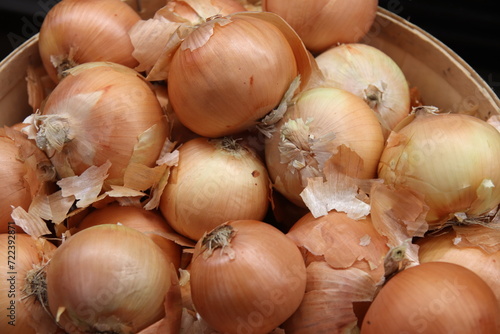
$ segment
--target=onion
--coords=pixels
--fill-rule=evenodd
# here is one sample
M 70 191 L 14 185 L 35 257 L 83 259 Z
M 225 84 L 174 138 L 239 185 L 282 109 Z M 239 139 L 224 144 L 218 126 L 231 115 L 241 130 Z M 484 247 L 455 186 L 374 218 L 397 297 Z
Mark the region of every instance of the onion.
M 212 139 L 200 137 L 188 141 L 179 148 L 179 161 L 178 166 L 172 168 L 170 179 L 162 195 L 159 208 L 171 227 L 180 234 L 197 241 L 207 232 L 228 220 L 245 219 L 262 220 L 265 216 L 269 206 L 269 183 L 267 171 L 263 163 L 255 153 L 232 138 Z
M 346 169 L 345 173 L 352 177 L 364 179 L 374 178 L 384 142 L 381 126 L 372 110 L 362 99 L 349 92 L 334 88 L 316 88 L 300 92 L 283 117 L 276 125 L 276 130 L 273 135 L 265 144 L 265 150 L 266 162 L 270 176 L 275 188 L 296 205 L 305 206 L 300 194 L 307 185 L 307 178 L 324 176 L 323 169 L 326 163 L 339 149 L 343 145 L 350 149 L 362 159 L 361 166 L 357 165 L 350 167 L 344 164 L 339 168 Z
M 383 286 L 370 306 L 364 319 L 361 329 L 361 334 L 380 333 L 390 334 L 397 333 L 475 333 L 491 334 L 498 333 L 500 326 L 500 309 L 490 287 L 477 275 L 470 270 L 456 264 L 441 262 L 429 262 L 406 269 L 393 277 Z
M 17 226 L 8 222 L 13 222 L 11 214 L 14 207 L 20 207 L 27 211 L 34 197 L 48 191 L 47 185 L 56 177 L 51 163 L 43 151 L 42 151 L 19 131 L 5 127 L 0 129 L 0 184 L 2 188 L 0 192 L 0 233 L 6 233 L 11 230 L 22 232 L 22 230 Z
M 43 268 L 51 258 L 56 246 L 45 240 L 33 238 L 26 234 L 17 234 L 10 230 L 9 233 L 0 234 L 0 315 L 0 333 L 18 334 L 57 333 L 58 329 L 51 316 L 46 310 L 42 302 L 46 302 L 42 288 L 45 282 Z
M 487 225 L 472 225 L 470 226 L 455 226 L 452 230 L 435 235 L 429 235 L 417 241 L 419 248 L 419 258 L 421 263 L 436 261 L 448 262 L 457 264 L 466 267 L 481 277 L 492 289 L 500 306 L 500 286 L 499 282 L 500 272 L 500 246 L 499 242 L 500 238 L 500 229 L 491 228 Z
M 126 168 L 132 162 L 153 167 L 160 153 L 169 130 L 162 108 L 151 86 L 133 70 L 118 64 L 106 63 L 87 63 L 73 68 L 65 79 L 60 82 L 48 98 L 41 114 L 35 114 L 29 117 L 29 123 L 34 124 L 30 137 L 36 140 L 38 146 L 46 151 L 61 177 L 79 175 L 92 166 L 100 166 L 110 160 L 108 182 L 123 185 L 123 179 Z
M 75 0 L 59 2 L 49 10 L 40 28 L 39 45 L 40 55 L 47 72 L 54 81 L 58 82 L 62 76 L 65 69 L 87 62 L 106 61 L 118 63 L 132 68 L 137 66 L 137 60 L 132 57 L 133 47 L 127 31 L 142 18 L 129 6 L 120 0 Z
M 50 310 L 58 323 L 69 333 L 104 332 L 123 333 L 138 332 L 164 317 L 164 302 L 166 294 L 172 287 L 169 265 L 158 246 L 149 237 L 134 229 L 120 225 L 104 224 L 85 229 L 68 238 L 57 250 L 47 268 L 47 291 Z
M 380 161 L 378 175 L 389 185 L 410 190 L 422 194 L 429 209 L 426 218 L 431 228 L 439 226 L 460 213 L 474 218 L 482 215 L 497 207 L 500 202 L 500 171 L 497 167 L 497 163 L 500 159 L 500 133 L 486 122 L 478 118 L 462 114 L 434 114 L 424 108 L 420 109 L 401 124 L 389 137 Z
M 278 16 L 270 13 L 254 12 L 242 12 L 223 17 L 216 17 L 200 25 L 184 39 L 173 56 L 169 68 L 167 80 L 169 96 L 173 109 L 182 123 L 194 132 L 204 137 L 220 137 L 237 133 L 256 125 L 260 119 L 273 110 L 278 105 L 294 79 L 300 74 L 305 83 L 310 69 L 310 60 L 303 45 L 291 28 Z
M 375 112 L 384 129 L 385 137 L 402 120 L 410 113 L 410 90 L 406 78 L 399 66 L 385 53 L 372 46 L 359 43 L 349 43 L 330 48 L 317 56 L 316 61 L 325 79 L 325 85 L 346 90 L 364 99 Z
M 303 297 L 306 281 L 306 269 L 301 255 L 294 243 L 281 232 L 267 223 L 250 220 L 240 220 L 229 222 L 218 227 L 199 240 L 196 246 L 191 266 L 191 295 L 195 308 L 203 319 L 217 331 L 225 333 L 268 333 L 277 327 L 297 309 Z
M 315 53 L 323 51 L 339 43 L 351 43 L 359 41 L 369 30 L 376 16 L 378 0 L 318 0 L 314 1 L 292 0 L 262 0 L 262 10 L 273 12 L 281 16 L 291 25 L 301 38 L 308 49 Z
M 90 213 L 76 226 L 75 231 L 77 232 L 96 225 L 109 224 L 119 224 L 133 228 L 145 234 L 155 242 L 162 250 L 168 262 L 171 262 L 175 268 L 179 268 L 181 259 L 181 248 L 173 241 L 169 239 L 173 231 L 159 212 L 144 209 L 140 207 L 128 206 L 120 206 L 115 204 L 111 204 L 101 208 L 96 209 Z

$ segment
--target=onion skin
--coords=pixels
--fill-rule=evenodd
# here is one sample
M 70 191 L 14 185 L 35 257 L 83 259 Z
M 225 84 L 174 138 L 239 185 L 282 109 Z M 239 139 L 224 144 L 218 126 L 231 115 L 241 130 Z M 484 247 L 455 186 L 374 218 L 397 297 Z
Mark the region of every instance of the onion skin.
M 472 333 L 493 334 L 498 333 L 500 326 L 500 309 L 490 287 L 477 275 L 464 267 L 455 264 L 442 262 L 428 262 L 403 270 L 390 279 L 381 289 L 370 306 L 365 316 L 361 329 L 361 334 L 381 333 L 392 334 L 409 332 L 416 333 Z
M 200 240 L 196 245 L 191 266 L 191 295 L 195 307 L 203 319 L 213 328 L 222 333 L 246 333 L 267 334 L 277 327 L 291 315 L 299 305 L 303 297 L 306 281 L 306 268 L 298 248 L 281 232 L 267 223 L 250 220 L 231 221 L 215 229 L 208 236 L 229 226 L 233 229 L 234 234 L 228 244 L 222 248 L 213 249 L 213 253 L 209 255 L 206 246 L 210 244 L 209 239 Z
M 161 250 L 152 240 L 142 233 L 132 228 L 111 224 L 105 224 L 85 229 L 73 235 L 59 246 L 47 268 L 47 291 L 50 310 L 53 315 L 68 333 L 104 332 L 123 333 L 138 332 L 164 317 L 164 299 L 171 285 L 169 267 Z
M 178 166 L 173 167 L 168 183 L 163 192 L 161 198 L 159 208 L 171 227 L 180 234 L 196 241 L 209 231 L 228 220 L 247 219 L 262 220 L 267 213 L 270 202 L 269 197 L 270 189 L 267 171 L 264 164 L 254 152 L 230 138 L 218 139 L 211 139 L 200 137 L 184 143 L 179 149 L 179 159 Z
M 308 49 L 315 54 L 323 51 L 340 43 L 351 43 L 359 41 L 369 30 L 376 16 L 378 0 L 317 0 L 313 1 L 295 0 L 262 0 L 262 10 L 273 12 L 279 15 L 285 19 L 299 35 Z
M 281 30 L 271 23 L 259 18 L 258 13 L 254 15 L 241 15 L 237 14 L 224 18 L 215 19 L 204 23 L 184 40 L 174 55 L 168 73 L 168 93 L 174 111 L 184 125 L 194 132 L 202 136 L 215 138 L 234 134 L 255 126 L 257 122 L 277 106 L 298 72 L 297 64 L 294 52 L 288 40 Z M 222 27 L 219 22 L 225 23 L 229 18 L 230 22 Z M 212 26 L 214 33 L 208 35 Z
M 28 283 L 27 278 L 27 274 L 34 268 L 41 268 L 51 257 L 56 248 L 56 246 L 46 240 L 36 239 L 26 234 L 4 233 L 0 235 L 0 315 L 2 320 L 0 322 L 0 329 L 1 333 L 17 334 L 29 334 L 42 333 L 47 334 L 60 332 L 58 328 L 35 295 L 27 297 L 23 291 Z
M 137 230 L 143 233 L 153 240 L 163 252 L 168 262 L 171 262 L 175 268 L 179 268 L 181 260 L 181 247 L 171 240 L 166 238 L 174 231 L 164 219 L 159 212 L 155 211 L 146 210 L 140 207 L 126 206 L 112 204 L 105 207 L 96 209 L 90 213 L 79 223 L 75 229 L 75 233 L 87 228 L 98 225 L 107 224 L 120 224 Z
M 433 262 L 437 261 L 448 262 L 463 266 L 479 275 L 492 289 L 500 306 L 500 284 L 499 280 L 500 274 L 500 251 L 487 252 L 478 245 L 455 245 L 455 239 L 459 234 L 452 230 L 445 233 L 441 233 L 435 236 L 429 235 L 417 241 L 419 248 L 419 257 L 420 263 Z M 489 231 L 489 227 L 475 226 L 475 228 L 484 229 L 486 234 L 490 234 L 492 238 L 498 237 L 499 233 L 493 230 Z M 465 230 L 469 227 L 463 227 Z
M 48 12 L 40 29 L 39 48 L 44 67 L 54 82 L 59 82 L 61 77 L 60 71 L 52 65 L 54 58 L 65 61 L 69 67 L 88 62 L 105 61 L 117 63 L 132 68 L 138 65 L 137 61 L 132 55 L 133 47 L 127 31 L 142 18 L 130 6 L 119 0 L 66 0 L 58 3 Z
M 500 171 L 497 167 L 497 163 L 500 159 L 500 133 L 492 126 L 478 118 L 462 114 L 433 114 L 421 109 L 403 121 L 390 135 L 380 159 L 378 175 L 387 185 L 405 188 L 423 195 L 429 208 L 426 220 L 430 226 L 438 226 L 450 219 L 457 213 L 464 213 L 471 217 L 481 216 L 496 207 L 500 202 Z

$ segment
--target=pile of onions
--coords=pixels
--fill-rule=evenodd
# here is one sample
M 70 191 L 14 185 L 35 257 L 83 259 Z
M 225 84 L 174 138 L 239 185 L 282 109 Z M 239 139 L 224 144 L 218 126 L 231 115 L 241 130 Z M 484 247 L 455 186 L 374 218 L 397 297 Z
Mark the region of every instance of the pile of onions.
M 138 64 L 136 59 L 132 56 L 133 46 L 128 35 L 129 29 L 142 18 L 128 5 L 120 0 L 88 0 L 78 1 L 70 0 L 57 3 L 47 14 L 40 29 L 39 44 L 40 55 L 47 72 L 56 83 L 64 76 L 63 71 L 76 65 L 88 62 L 107 61 L 116 63 L 133 68 Z
M 191 265 L 191 294 L 195 309 L 210 326 L 221 333 L 244 333 L 267 334 L 284 322 L 298 307 L 303 297 L 306 284 L 306 268 L 300 252 L 295 244 L 280 231 L 265 222 L 250 220 L 238 220 L 226 223 L 214 229 L 199 240 L 195 248 Z
M 126 168 L 132 162 L 152 167 L 156 163 L 169 132 L 168 122 L 164 116 L 163 110 L 151 86 L 135 71 L 122 65 L 112 63 L 96 62 L 79 65 L 69 70 L 68 75 L 55 88 L 47 99 L 41 113 L 32 114 L 25 122 L 33 124 L 27 131 L 30 138 L 35 140 L 38 146 L 47 152 L 60 177 L 79 175 L 92 166 L 100 166 L 109 161 L 111 165 L 108 172 L 108 181 L 113 184 L 122 184 Z M 141 150 L 136 150 L 142 134 L 148 136 L 148 141 Z
M 487 213 L 498 206 L 500 202 L 500 169 L 496 167 L 500 158 L 500 132 L 485 121 L 475 117 L 463 114 L 439 114 L 423 107 L 404 120 L 390 135 L 381 157 L 377 175 L 391 186 L 404 188 L 423 195 L 429 208 L 426 219 L 429 224 L 439 226 L 458 215 L 465 214 L 470 217 L 476 217 Z
M 381 123 L 386 137 L 395 126 L 410 113 L 410 90 L 405 75 L 397 64 L 386 54 L 375 47 L 360 43 L 349 43 L 333 47 L 316 56 L 316 62 L 323 75 L 325 85 L 346 90 L 364 99 L 375 112 Z
M 259 120 L 272 111 L 278 105 L 294 79 L 300 74 L 306 82 L 310 68 L 309 57 L 306 50 L 296 34 L 279 16 L 261 12 L 242 12 L 223 17 L 215 17 L 200 25 L 183 40 L 173 56 L 169 66 L 167 81 L 169 98 L 173 108 L 180 121 L 195 133 L 207 137 L 220 137 L 240 132 L 258 124 Z
M 44 303 L 45 293 L 43 289 L 45 276 L 42 269 L 51 258 L 56 249 L 55 245 L 43 239 L 36 239 L 26 234 L 2 233 L 0 237 L 0 312 L 1 319 L 0 328 L 1 333 L 20 334 L 26 334 L 45 333 L 50 334 L 59 333 L 58 327 L 53 321 L 52 316 L 46 311 Z
M 27 211 L 35 196 L 49 191 L 47 187 L 50 182 L 54 179 L 55 175 L 50 161 L 45 154 L 31 141 L 26 138 L 21 132 L 6 127 L 0 129 L 0 184 L 2 188 L 0 192 L 0 233 L 7 233 L 9 229 L 7 224 L 12 221 L 11 214 L 14 207 L 20 207 Z M 12 229 L 22 232 L 19 226 L 12 224 Z
M 376 16 L 378 0 L 325 0 L 313 1 L 291 0 L 262 0 L 262 10 L 273 12 L 284 18 L 294 29 L 299 35 L 308 49 L 315 54 L 326 50 L 340 43 L 349 43 L 358 42 L 369 30 Z
M 178 166 L 173 167 L 171 173 L 169 181 L 162 194 L 159 208 L 171 227 L 180 234 L 197 241 L 206 233 L 228 220 L 246 219 L 261 220 L 266 216 L 270 202 L 269 197 L 270 190 L 267 169 L 259 157 L 250 149 L 232 138 L 212 139 L 201 137 L 187 141 L 179 149 L 179 159 Z
M 56 321 L 69 333 L 100 332 L 125 333 L 138 332 L 165 317 L 165 304 L 177 303 L 176 299 L 169 302 L 167 298 L 169 290 L 174 287 L 171 272 L 172 268 L 166 260 L 160 248 L 146 235 L 132 228 L 114 224 L 104 224 L 87 228 L 75 234 L 62 243 L 55 252 L 47 268 L 47 292 L 49 308 Z M 172 324 L 178 323 L 178 319 L 172 315 Z
M 416 333 L 474 333 L 495 334 L 500 330 L 500 308 L 491 289 L 478 275 L 466 268 L 455 264 L 442 262 L 429 262 L 403 270 L 392 278 L 383 286 L 370 306 L 367 312 L 361 327 L 361 334 L 380 333 L 392 334 L 409 332 Z
M 296 205 L 305 206 L 300 195 L 308 183 L 308 178 L 322 176 L 325 163 L 338 151 L 340 146 L 344 145 L 360 157 L 362 161 L 361 165 L 350 166 L 346 165 L 339 167 L 354 178 L 366 179 L 375 178 L 378 161 L 384 145 L 384 139 L 381 126 L 371 108 L 359 97 L 344 90 L 329 87 L 327 88 L 315 88 L 304 91 L 297 95 L 283 117 L 276 125 L 276 129 L 272 136 L 265 144 L 265 157 L 271 180 L 276 189 Z

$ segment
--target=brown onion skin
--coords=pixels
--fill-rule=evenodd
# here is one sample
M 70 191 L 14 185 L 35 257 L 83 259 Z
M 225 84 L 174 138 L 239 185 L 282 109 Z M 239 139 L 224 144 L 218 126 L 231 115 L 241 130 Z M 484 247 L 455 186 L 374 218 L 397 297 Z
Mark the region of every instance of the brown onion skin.
M 119 0 L 66 0 L 58 3 L 48 12 L 40 29 L 39 44 L 40 53 L 45 69 L 55 83 L 60 81 L 57 71 L 51 61 L 51 57 L 68 56 L 73 49 L 73 59 L 78 64 L 97 61 L 108 61 L 118 63 L 132 68 L 138 65 L 137 60 L 132 56 L 133 46 L 128 35 L 128 30 L 142 18 L 127 4 Z
M 455 264 L 442 262 L 428 262 L 403 270 L 390 279 L 381 289 L 370 306 L 364 318 L 360 334 L 383 333 L 387 334 L 406 333 L 471 333 L 494 334 L 500 331 L 500 309 L 490 287 L 478 275 L 463 267 Z
M 121 224 L 125 226 L 133 228 L 145 234 L 155 242 L 163 251 L 167 260 L 174 264 L 175 268 L 179 268 L 181 260 L 181 247 L 171 240 L 166 238 L 166 233 L 173 233 L 173 229 L 168 224 L 158 211 L 150 211 L 139 207 L 129 206 L 123 206 L 112 204 L 105 207 L 96 209 L 90 213 L 79 223 L 75 229 L 75 233 L 92 226 L 104 224 Z
M 191 295 L 195 308 L 206 322 L 216 330 L 222 333 L 269 333 L 289 317 L 299 305 L 304 295 L 306 280 L 306 268 L 298 248 L 281 232 L 267 223 L 251 220 L 241 220 L 226 223 L 236 231 L 229 247 L 235 252 L 235 258 L 231 260 L 220 248 L 215 250 L 210 257 L 205 258 L 201 239 L 196 245 L 191 266 Z
M 0 325 L 0 332 L 12 334 L 58 333 L 58 327 L 53 321 L 52 317 L 47 313 L 40 302 L 33 295 L 27 298 L 22 298 L 25 296 L 22 291 L 25 287 L 26 283 L 26 274 L 35 266 L 43 266 L 51 257 L 56 248 L 56 246 L 46 240 L 41 248 L 36 239 L 26 234 L 4 233 L 0 236 L 0 314 L 1 318 Z M 14 303 L 12 309 L 8 309 L 12 303 Z

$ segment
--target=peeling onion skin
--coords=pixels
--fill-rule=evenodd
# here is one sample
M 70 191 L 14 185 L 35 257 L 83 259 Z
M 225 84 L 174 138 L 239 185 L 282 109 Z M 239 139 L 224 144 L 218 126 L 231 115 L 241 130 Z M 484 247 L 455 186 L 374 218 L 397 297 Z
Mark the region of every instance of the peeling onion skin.
M 105 224 L 87 228 L 73 235 L 59 246 L 47 268 L 47 290 L 49 307 L 52 314 L 63 328 L 70 334 L 76 333 L 101 332 L 125 333 L 138 332 L 164 317 L 164 299 L 171 284 L 168 264 L 160 249 L 152 240 L 142 233 L 129 227 L 111 224 Z M 58 316 L 58 312 L 65 310 Z
M 139 64 L 132 55 L 133 47 L 127 31 L 142 18 L 127 4 L 119 0 L 71 0 L 58 3 L 48 12 L 40 29 L 39 48 L 42 61 L 47 72 L 54 82 L 59 82 L 61 78 L 53 64 L 51 58 L 67 58 L 70 54 L 72 62 L 67 63 L 69 67 L 87 62 L 108 61 L 118 63 L 133 68 Z
M 492 289 L 497 299 L 498 304 L 500 305 L 500 250 L 488 252 L 481 248 L 480 244 L 476 245 L 472 244 L 467 245 L 455 244 L 455 240 L 460 234 L 452 230 L 435 236 L 429 235 L 417 241 L 419 248 L 419 259 L 421 263 L 435 261 L 448 262 L 463 266 L 479 275 Z M 461 232 L 465 232 L 468 228 L 484 229 L 485 233 L 491 235 L 491 238 L 497 238 L 497 243 L 500 238 L 500 232 L 483 226 L 473 226 L 475 227 L 464 226 Z M 462 239 L 466 239 L 466 235 L 462 235 Z
M 56 248 L 56 246 L 46 240 L 42 242 L 26 234 L 13 234 L 1 233 L 0 238 L 0 314 L 2 320 L 0 322 L 0 332 L 12 334 L 29 334 L 42 333 L 46 334 L 61 333 L 51 316 L 46 311 L 35 295 L 27 297 L 23 291 L 27 283 L 26 276 L 28 272 L 45 264 L 51 257 Z M 9 264 L 13 265 L 15 269 L 9 268 Z M 13 302 L 15 303 L 11 309 L 8 309 Z M 11 287 L 14 283 L 15 288 Z
M 500 171 L 497 167 L 500 156 L 500 134 L 495 128 L 479 118 L 463 114 L 432 114 L 423 109 L 408 117 L 391 133 L 380 159 L 378 175 L 387 185 L 405 188 L 423 195 L 426 203 L 430 208 L 426 219 L 431 228 L 440 225 L 453 218 L 455 213 L 464 213 L 471 217 L 478 217 L 497 207 L 500 202 Z
M 303 298 L 306 282 L 306 268 L 298 248 L 281 232 L 265 222 L 249 220 L 230 221 L 220 226 L 206 236 L 212 236 L 216 233 L 227 232 L 228 225 L 234 233 L 228 244 L 222 248 L 212 247 L 213 253 L 209 255 L 207 245 L 214 246 L 216 238 L 200 240 L 196 245 L 191 266 L 191 295 L 195 308 L 203 319 L 213 328 L 222 333 L 244 333 L 267 334 L 277 327 L 295 311 Z
M 441 262 L 429 262 L 403 270 L 390 279 L 381 289 L 370 306 L 364 319 L 361 329 L 361 334 L 392 334 L 409 332 L 414 333 L 467 333 L 497 334 L 500 329 L 500 308 L 490 287 L 477 275 L 470 270 L 456 264 Z
M 294 29 L 299 35 L 308 49 L 315 54 L 321 52 L 340 43 L 349 43 L 358 42 L 369 30 L 376 16 L 378 0 L 317 0 L 313 1 L 297 0 L 262 0 L 262 10 L 273 12 L 283 17 Z

